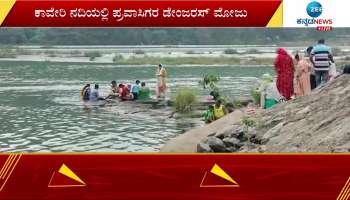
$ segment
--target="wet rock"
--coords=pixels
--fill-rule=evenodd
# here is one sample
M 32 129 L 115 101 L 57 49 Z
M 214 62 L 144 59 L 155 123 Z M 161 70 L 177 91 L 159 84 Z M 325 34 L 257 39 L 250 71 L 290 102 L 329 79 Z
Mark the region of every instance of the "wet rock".
M 252 135 L 254 136 L 250 137 L 249 141 L 252 143 L 257 144 L 262 144 L 262 140 L 260 138 L 255 135 Z
M 239 139 L 243 137 L 244 135 L 244 130 L 242 126 L 240 125 L 232 125 L 234 126 L 230 126 L 218 131 L 216 134 L 216 137 L 223 139 L 227 137 L 234 137 Z
M 202 142 L 198 144 L 197 147 L 197 152 L 202 153 L 206 153 L 213 152 L 213 151 L 208 144 Z
M 226 147 L 222 140 L 218 139 L 220 138 L 214 137 L 208 137 L 207 142 L 207 143 L 211 149 L 215 152 L 226 152 Z
M 240 140 L 244 138 L 245 132 L 243 126 L 239 126 L 235 128 L 232 133 L 231 137 L 234 137 L 240 139 Z
M 240 140 L 236 138 L 230 137 L 226 137 L 228 138 L 225 138 L 222 140 L 226 147 L 233 147 L 238 149 L 243 145 L 240 142 Z
M 215 136 L 220 139 L 224 139 L 226 137 L 231 137 L 231 136 L 233 133 L 236 127 L 237 126 L 228 126 L 230 127 L 226 127 L 221 130 L 218 131 Z

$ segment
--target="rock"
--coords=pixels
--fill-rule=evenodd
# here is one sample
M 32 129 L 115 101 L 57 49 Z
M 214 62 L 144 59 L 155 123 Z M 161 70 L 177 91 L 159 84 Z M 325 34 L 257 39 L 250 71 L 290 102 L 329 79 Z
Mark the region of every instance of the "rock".
M 226 127 L 221 130 L 218 131 L 215 136 L 220 139 L 222 139 L 226 137 L 230 137 L 234 130 L 235 130 L 236 126 L 228 126 L 230 127 Z
M 234 138 L 242 139 L 244 136 L 244 130 L 243 126 L 239 125 L 241 126 L 236 127 L 232 133 L 231 137 L 236 137 Z
M 208 137 L 207 142 L 207 143 L 211 149 L 215 152 L 226 152 L 226 147 L 222 140 L 218 139 L 220 138 L 214 137 Z
M 239 151 L 239 148 L 233 147 L 227 147 L 226 150 L 228 152 L 235 152 Z
M 208 144 L 202 142 L 198 144 L 197 147 L 197 152 L 202 153 L 206 153 L 213 152 L 213 151 Z
M 249 139 L 251 143 L 258 144 L 262 144 L 262 140 L 255 135 L 251 136 L 253 137 L 249 137 L 251 138 Z
M 207 136 L 210 137 L 217 135 L 216 134 L 216 132 L 212 132 L 214 133 L 211 133 Z
M 268 141 L 268 139 L 272 138 L 278 135 L 280 132 L 282 128 L 284 123 L 282 122 L 281 122 L 275 126 L 265 133 L 262 138 L 262 141 Z
M 230 137 L 226 137 L 228 138 L 225 138 L 222 140 L 226 147 L 234 147 L 238 149 L 242 146 L 243 146 L 240 142 L 240 140 L 236 138 Z

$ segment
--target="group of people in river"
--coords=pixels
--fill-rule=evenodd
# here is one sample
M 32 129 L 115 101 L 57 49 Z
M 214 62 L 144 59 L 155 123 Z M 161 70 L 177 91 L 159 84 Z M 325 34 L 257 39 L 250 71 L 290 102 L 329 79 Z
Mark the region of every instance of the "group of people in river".
M 105 101 L 111 99 L 119 99 L 123 101 L 142 100 L 146 100 L 150 98 L 151 92 L 150 88 L 146 86 L 146 82 L 141 82 L 140 80 L 136 80 L 134 84 L 128 84 L 122 83 L 118 84 L 115 80 L 111 81 L 110 91 L 107 97 L 100 96 L 99 91 L 99 85 L 96 83 L 92 89 L 90 84 L 86 84 L 82 89 L 80 94 L 81 98 L 84 102 L 94 102 L 102 100 Z M 157 83 L 158 81 L 156 92 L 158 98 L 164 98 L 166 90 L 166 79 L 167 73 L 165 69 L 162 64 L 159 64 L 156 74 L 157 78 Z
M 308 47 L 303 55 L 302 53 L 298 52 L 295 54 L 294 59 L 289 55 L 285 49 L 281 48 L 277 48 L 277 56 L 274 62 L 274 67 L 277 77 L 276 81 L 270 74 L 264 74 L 261 79 L 261 83 L 258 90 L 261 94 L 260 103 L 261 107 L 265 109 L 270 108 L 277 104 L 278 102 L 291 100 L 297 97 L 304 96 L 310 94 L 313 89 L 323 85 L 329 81 L 331 81 L 338 75 L 332 53 L 331 48 L 325 44 L 325 39 L 320 39 L 316 45 Z

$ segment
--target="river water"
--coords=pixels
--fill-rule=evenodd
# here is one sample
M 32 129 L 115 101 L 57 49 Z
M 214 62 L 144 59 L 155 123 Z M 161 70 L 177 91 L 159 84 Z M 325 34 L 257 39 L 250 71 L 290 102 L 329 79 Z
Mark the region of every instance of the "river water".
M 149 87 L 154 88 L 156 84 L 155 73 L 155 66 L 123 66 L 96 64 L 73 64 L 42 62 L 10 62 L 0 61 L 0 152 L 149 152 L 156 152 L 167 141 L 193 127 L 204 125 L 197 119 L 183 118 L 178 119 L 168 118 L 173 108 L 165 107 L 151 108 L 147 105 L 136 103 L 117 103 L 100 107 L 85 108 L 80 101 L 79 92 L 82 86 L 87 83 L 99 83 L 102 94 L 107 94 L 111 80 L 115 80 L 119 83 L 131 83 L 138 79 L 147 82 Z M 216 74 L 221 77 L 220 88 L 226 96 L 235 97 L 248 95 L 250 90 L 255 87 L 258 77 L 267 72 L 272 73 L 272 67 L 207 66 L 203 67 L 197 66 L 167 66 L 168 75 L 169 97 L 175 91 L 177 86 L 190 86 L 198 89 L 199 93 L 206 94 L 197 83 L 204 74 Z

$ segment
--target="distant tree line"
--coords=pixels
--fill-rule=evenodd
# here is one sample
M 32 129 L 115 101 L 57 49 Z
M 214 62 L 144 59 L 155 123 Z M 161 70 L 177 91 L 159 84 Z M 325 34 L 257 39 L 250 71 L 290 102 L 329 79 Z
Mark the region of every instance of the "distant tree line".
M 201 28 L 179 29 L 148 29 L 150 28 L 136 29 L 131 28 L 125 29 L 120 29 L 116 28 L 110 29 L 83 29 L 79 28 L 73 29 L 34 29 L 10 28 L 12 29 L 0 28 L 0 44 L 3 45 L 206 45 L 223 45 L 230 44 L 234 45 L 259 44 L 282 44 L 286 42 L 297 42 L 302 43 L 305 41 L 315 41 L 320 38 L 325 38 L 329 41 L 337 42 L 341 44 L 346 44 L 350 41 L 345 41 L 346 36 L 350 35 L 350 28 L 335 29 L 329 32 L 321 32 L 311 28 L 306 29 L 298 28 L 270 29 L 260 28 L 243 28 L 205 29 Z

